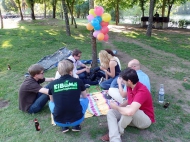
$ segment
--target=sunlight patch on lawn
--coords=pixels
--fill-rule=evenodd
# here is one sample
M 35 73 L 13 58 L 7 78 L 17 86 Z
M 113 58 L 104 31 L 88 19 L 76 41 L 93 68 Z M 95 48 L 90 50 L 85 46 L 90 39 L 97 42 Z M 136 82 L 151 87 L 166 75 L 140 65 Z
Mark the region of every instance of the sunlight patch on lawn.
M 12 44 L 10 44 L 10 40 L 8 41 L 4 41 L 2 45 L 2 48 L 7 48 L 12 47 Z
M 51 35 L 58 35 L 57 31 L 55 31 L 51 29 L 52 30 L 45 30 L 45 32 L 49 33 Z
M 72 36 L 76 39 L 84 40 L 85 36 L 84 38 L 84 35 L 80 34 L 77 36 Z
M 127 32 L 129 33 L 125 33 L 126 37 L 137 38 L 138 35 L 139 37 L 139 34 L 135 32 Z

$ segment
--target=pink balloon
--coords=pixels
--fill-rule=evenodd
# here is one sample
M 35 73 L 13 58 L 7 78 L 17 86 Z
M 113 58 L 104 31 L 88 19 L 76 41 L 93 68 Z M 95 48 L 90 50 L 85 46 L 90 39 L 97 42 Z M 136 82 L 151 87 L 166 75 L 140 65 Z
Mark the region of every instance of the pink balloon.
M 100 23 L 102 27 L 110 25 L 109 24 L 109 22 L 105 22 L 103 21 Z
M 97 35 L 101 32 L 98 30 L 96 30 L 93 32 L 93 36 L 96 37 L 97 37 Z
M 109 30 L 107 26 L 105 26 L 101 28 L 101 32 L 104 34 L 106 34 L 110 31 Z
M 97 16 L 101 16 L 104 12 L 104 11 L 103 7 L 99 6 L 97 6 L 94 8 L 94 12 Z
M 94 19 L 94 16 L 90 14 L 90 15 L 87 16 L 87 18 L 89 22 L 93 19 Z
M 107 35 L 106 33 L 104 36 L 104 40 L 103 38 L 104 41 L 108 41 L 109 37 L 108 33 Z

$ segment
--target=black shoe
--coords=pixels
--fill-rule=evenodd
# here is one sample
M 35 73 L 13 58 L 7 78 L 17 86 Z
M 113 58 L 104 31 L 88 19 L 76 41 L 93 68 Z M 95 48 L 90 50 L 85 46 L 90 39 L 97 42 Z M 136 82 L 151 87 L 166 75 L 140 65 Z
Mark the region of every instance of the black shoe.
M 102 77 L 99 82 L 99 86 L 104 80 L 105 82 L 105 79 L 106 78 Z
M 64 133 L 68 131 L 69 131 L 69 127 L 62 127 L 62 133 Z
M 72 131 L 77 132 L 81 130 L 81 126 L 79 125 L 75 126 L 73 126 L 72 129 Z
M 86 88 L 90 88 L 90 84 L 85 84 L 85 88 L 88 89 Z

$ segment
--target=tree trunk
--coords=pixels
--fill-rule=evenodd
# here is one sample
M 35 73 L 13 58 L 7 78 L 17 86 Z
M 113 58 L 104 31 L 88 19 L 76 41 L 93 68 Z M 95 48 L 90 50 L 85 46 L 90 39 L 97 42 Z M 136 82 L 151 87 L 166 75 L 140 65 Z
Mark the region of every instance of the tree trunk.
M 0 8 L 0 13 L 1 25 L 1 29 L 3 29 L 3 18 L 1 13 L 1 9 Z
M 90 31 L 91 42 L 92 52 L 92 68 L 94 68 L 98 66 L 97 59 L 97 52 L 96 39 L 93 35 L 94 30 Z M 89 9 L 94 9 L 94 0 L 89 0 Z
M 34 4 L 31 4 L 31 16 L 32 20 L 35 20 L 34 8 Z
M 53 18 L 57 17 L 56 16 L 56 4 L 54 4 L 53 7 Z
M 75 3 L 72 3 L 72 5 L 69 5 L 69 2 L 67 1 L 66 0 L 68 8 L 71 15 L 71 24 L 72 26 L 74 21 L 75 27 L 76 29 L 77 27 L 77 25 L 75 19 L 73 15 L 72 7 L 73 5 Z
M 154 6 L 154 0 L 150 0 L 149 14 L 148 26 L 147 29 L 146 36 L 152 37 L 151 36 L 152 30 L 153 20 Z
M 65 19 L 66 31 L 67 35 L 70 36 L 71 36 L 70 29 L 69 20 L 68 15 L 67 6 L 65 0 L 62 0 L 62 4 L 64 12 Z
M 163 0 L 162 9 L 162 17 L 166 16 L 165 15 L 165 10 L 166 4 L 166 0 Z
M 119 1 L 117 0 L 116 7 L 116 14 L 115 12 L 116 16 L 116 25 L 118 25 L 119 21 Z
M 21 18 L 21 20 L 23 20 L 23 16 L 20 3 L 20 0 L 17 0 L 19 10 Z
M 47 14 L 46 9 L 47 5 L 46 4 L 46 0 L 44 0 L 44 18 L 46 18 L 46 12 Z

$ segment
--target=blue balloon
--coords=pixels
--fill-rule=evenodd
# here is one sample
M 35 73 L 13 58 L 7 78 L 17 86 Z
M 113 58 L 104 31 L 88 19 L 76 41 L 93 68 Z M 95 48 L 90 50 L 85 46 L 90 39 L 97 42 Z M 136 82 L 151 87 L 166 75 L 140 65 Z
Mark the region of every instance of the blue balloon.
M 96 16 L 96 18 L 99 22 L 100 24 L 102 21 L 102 20 L 101 16 Z
M 101 24 L 94 26 L 94 30 L 100 30 L 102 27 L 99 25 Z
M 99 25 L 101 24 L 99 23 L 98 19 L 94 18 L 91 22 L 91 24 L 94 28 L 95 27 Z

